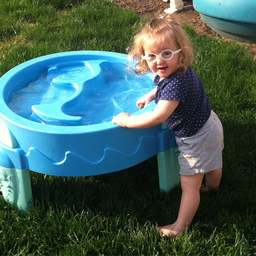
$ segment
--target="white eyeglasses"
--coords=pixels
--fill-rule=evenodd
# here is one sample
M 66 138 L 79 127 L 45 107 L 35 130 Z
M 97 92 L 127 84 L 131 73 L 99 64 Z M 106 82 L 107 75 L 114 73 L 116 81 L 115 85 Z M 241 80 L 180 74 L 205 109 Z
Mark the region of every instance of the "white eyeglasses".
M 181 49 L 174 51 L 168 49 L 166 50 L 165 50 L 161 53 L 159 55 L 152 53 L 148 53 L 144 56 L 141 56 L 141 58 L 147 61 L 152 63 L 156 62 L 159 57 L 163 60 L 166 61 L 171 60 L 175 54 L 179 53 L 181 50 Z

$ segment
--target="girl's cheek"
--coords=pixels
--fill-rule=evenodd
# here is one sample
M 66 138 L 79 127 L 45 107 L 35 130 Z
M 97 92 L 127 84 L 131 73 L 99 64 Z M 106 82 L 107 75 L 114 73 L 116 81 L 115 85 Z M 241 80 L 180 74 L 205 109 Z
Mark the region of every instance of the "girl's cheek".
M 156 65 L 154 63 L 150 64 L 152 63 L 148 64 L 148 65 L 151 71 L 152 70 L 154 73 L 156 70 Z

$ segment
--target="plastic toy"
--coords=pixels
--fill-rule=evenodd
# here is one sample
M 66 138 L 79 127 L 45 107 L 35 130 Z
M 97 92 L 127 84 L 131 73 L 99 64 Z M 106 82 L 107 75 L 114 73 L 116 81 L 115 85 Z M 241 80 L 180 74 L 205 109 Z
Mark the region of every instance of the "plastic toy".
M 203 20 L 216 32 L 220 35 L 227 38 L 232 39 L 243 42 L 256 43 L 256 0 L 250 0 L 246 1 L 238 0 L 237 1 L 229 0 L 221 1 L 223 0 L 193 0 L 194 9 L 199 12 Z
M 34 59 L 17 66 L 5 74 L 0 80 L 0 188 L 4 199 L 25 212 L 33 206 L 30 176 L 30 170 L 43 174 L 61 176 L 87 176 L 103 174 L 121 170 L 135 165 L 153 156 L 158 153 L 159 180 L 161 189 L 167 191 L 180 182 L 177 159 L 177 150 L 173 133 L 162 124 L 148 129 L 127 129 L 119 127 L 111 122 L 113 116 L 120 112 L 129 112 L 135 115 L 144 111 L 153 110 L 154 102 L 141 110 L 136 107 L 136 100 L 153 87 L 152 74 L 137 76 L 127 60 L 127 55 L 116 53 L 93 51 L 78 51 L 59 53 L 45 56 Z
M 186 2 L 184 2 L 181 0 L 162 0 L 165 2 L 169 2 L 170 6 L 169 8 L 164 10 L 166 12 L 164 13 L 171 14 L 177 12 L 183 12 L 181 11 L 191 10 L 193 9 L 193 5 L 190 4 Z

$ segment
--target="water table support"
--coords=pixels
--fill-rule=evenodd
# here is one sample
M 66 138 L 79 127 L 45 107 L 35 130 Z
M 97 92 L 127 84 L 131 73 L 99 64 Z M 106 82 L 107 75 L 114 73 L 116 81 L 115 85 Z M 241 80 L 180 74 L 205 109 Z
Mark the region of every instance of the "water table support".
M 4 122 L 0 121 L 1 128 L 0 143 L 0 190 L 2 193 L 4 200 L 11 204 L 22 212 L 26 213 L 29 209 L 33 208 L 33 199 L 30 176 L 30 172 L 27 168 L 27 161 L 24 152 L 19 148 L 16 140 L 12 134 L 8 129 Z M 178 160 L 177 161 L 178 151 L 177 146 L 173 146 L 167 150 L 157 153 L 158 168 L 159 176 L 159 182 L 160 190 L 167 192 L 177 185 L 178 185 L 180 180 Z M 165 142 L 161 141 L 166 138 L 163 132 L 163 137 L 159 136 L 160 143 L 162 147 L 160 145 L 160 150 L 166 148 Z M 173 134 L 172 141 L 174 138 Z

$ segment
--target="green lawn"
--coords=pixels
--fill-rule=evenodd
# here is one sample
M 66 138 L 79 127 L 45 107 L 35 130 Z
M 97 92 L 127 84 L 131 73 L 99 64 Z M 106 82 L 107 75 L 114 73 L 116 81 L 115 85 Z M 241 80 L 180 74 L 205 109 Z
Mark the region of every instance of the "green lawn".
M 167 193 L 159 192 L 157 166 L 155 157 L 132 168 L 115 173 L 95 177 L 69 178 L 46 176 L 31 172 L 34 201 L 34 207 L 26 217 L 15 210 L 0 197 L 0 255 L 183 255 L 256 255 L 256 71 L 256 63 L 249 54 L 248 48 L 232 43 L 197 35 L 191 28 L 185 27 L 194 44 L 196 60 L 193 67 L 202 79 L 214 110 L 220 118 L 224 127 L 225 141 L 223 178 L 219 192 L 202 196 L 200 206 L 191 227 L 185 235 L 174 239 L 159 237 L 156 226 L 170 223 L 176 219 L 182 189 L 178 187 Z M 142 18 L 130 11 L 122 10 L 107 0 L 9 0 L 0 2 L 0 76 L 13 67 L 27 60 L 50 53 L 79 50 L 101 50 L 125 53 L 138 24 Z

